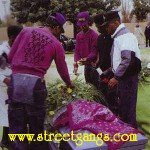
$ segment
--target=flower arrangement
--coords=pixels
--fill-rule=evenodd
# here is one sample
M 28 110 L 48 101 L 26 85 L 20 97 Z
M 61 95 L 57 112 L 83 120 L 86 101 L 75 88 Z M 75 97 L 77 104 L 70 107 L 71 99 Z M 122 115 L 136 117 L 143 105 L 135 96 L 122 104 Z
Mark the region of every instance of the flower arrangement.
M 66 105 L 74 100 L 79 99 L 87 99 L 88 101 L 92 101 L 94 100 L 100 103 L 105 104 L 106 102 L 104 98 L 104 97 L 100 91 L 99 91 L 93 86 L 89 84 L 83 83 L 82 80 L 77 80 L 77 79 L 73 81 L 74 87 L 75 85 L 74 89 L 67 88 L 63 83 L 61 80 L 58 80 L 54 83 L 49 83 L 47 87 L 48 91 L 48 95 L 46 103 L 47 109 L 47 110 L 49 113 L 49 115 L 54 115 L 56 111 L 60 109 L 62 107 Z

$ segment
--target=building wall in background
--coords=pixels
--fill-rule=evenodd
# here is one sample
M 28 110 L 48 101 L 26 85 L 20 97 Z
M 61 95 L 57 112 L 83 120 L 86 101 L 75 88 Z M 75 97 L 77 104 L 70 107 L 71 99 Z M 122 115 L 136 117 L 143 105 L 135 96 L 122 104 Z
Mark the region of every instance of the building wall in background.
M 7 28 L 5 27 L 1 27 L 0 30 L 0 41 L 4 41 L 8 39 L 7 34 Z

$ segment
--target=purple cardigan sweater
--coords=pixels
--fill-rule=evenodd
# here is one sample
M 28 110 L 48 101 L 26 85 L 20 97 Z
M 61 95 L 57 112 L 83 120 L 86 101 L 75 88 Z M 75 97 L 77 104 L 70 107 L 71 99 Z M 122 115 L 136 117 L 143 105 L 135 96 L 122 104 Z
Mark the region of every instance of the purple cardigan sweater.
M 67 85 L 71 84 L 67 66 L 65 61 L 65 57 L 64 50 L 61 44 L 60 43 L 52 34 L 47 28 L 38 28 L 28 27 L 23 29 L 16 39 L 13 45 L 8 58 L 10 63 L 11 63 L 12 72 L 15 73 L 19 73 L 30 74 L 35 75 L 40 77 L 44 77 L 53 60 L 55 61 L 58 72 L 63 80 Z

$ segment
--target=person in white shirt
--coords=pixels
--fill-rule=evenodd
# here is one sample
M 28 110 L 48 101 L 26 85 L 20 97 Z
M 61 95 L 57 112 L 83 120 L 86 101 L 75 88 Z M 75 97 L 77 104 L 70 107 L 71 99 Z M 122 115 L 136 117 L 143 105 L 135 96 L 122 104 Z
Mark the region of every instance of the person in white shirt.
M 0 126 L 3 126 L 3 135 L 2 140 L 0 145 L 2 148 L 7 147 L 9 146 L 8 137 L 9 130 L 8 115 L 8 107 L 5 103 L 5 102 L 8 98 L 7 91 L 7 87 L 9 84 L 10 80 L 10 76 L 12 72 L 10 68 L 8 63 L 7 56 L 8 56 L 10 51 L 10 47 L 11 47 L 15 39 L 22 29 L 22 27 L 18 26 L 10 26 L 7 28 L 7 32 L 9 40 L 4 42 L 0 45 Z
M 141 68 L 141 60 L 140 51 L 138 46 L 138 42 L 134 34 L 129 31 L 121 21 L 119 15 L 117 11 L 112 11 L 105 14 L 105 23 L 107 26 L 108 33 L 112 36 L 113 40 L 114 40 L 111 52 L 111 69 L 114 73 L 114 77 L 109 81 L 109 87 L 112 88 L 118 86 L 118 102 L 119 116 L 124 122 L 129 124 L 136 128 L 137 128 L 136 115 L 136 105 L 137 99 L 138 79 L 138 73 L 140 72 Z

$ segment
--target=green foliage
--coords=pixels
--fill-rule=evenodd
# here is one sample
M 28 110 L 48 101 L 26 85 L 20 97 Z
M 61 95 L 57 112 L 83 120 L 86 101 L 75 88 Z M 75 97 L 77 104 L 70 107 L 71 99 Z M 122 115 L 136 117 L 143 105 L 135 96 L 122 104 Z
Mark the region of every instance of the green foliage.
M 11 9 L 13 14 L 17 19 L 19 23 L 25 23 L 29 21 L 32 22 L 37 22 L 39 17 L 42 13 L 41 21 L 45 18 L 46 18 L 45 14 L 46 14 L 49 8 L 49 6 L 50 0 L 31 0 L 33 1 L 27 0 L 11 0 Z
M 4 22 L 0 19 L 0 27 L 6 27 L 6 23 Z
M 120 0 L 93 0 L 81 0 L 83 1 L 75 0 L 31 0 L 33 1 L 27 0 L 11 0 L 11 8 L 13 15 L 18 19 L 16 20 L 20 23 L 33 22 L 31 23 L 40 22 L 43 24 L 46 19 L 48 15 L 57 12 L 59 12 L 65 15 L 68 21 L 72 22 L 74 26 L 74 36 L 75 36 L 77 32 L 76 21 L 76 16 L 78 12 L 83 11 L 87 11 L 87 10 L 92 14 L 108 11 L 115 8 L 120 5 Z
M 39 21 L 43 22 L 48 15 L 49 14 L 56 12 L 60 12 L 66 15 L 67 19 L 73 23 L 75 22 L 75 15 L 80 11 L 86 10 L 90 11 L 91 14 L 96 13 L 102 12 L 104 11 L 108 11 L 114 8 L 119 5 L 120 5 L 119 0 L 105 0 L 107 1 L 99 0 L 85 0 L 81 1 L 77 0 L 36 0 L 29 1 L 31 0 L 11 0 L 11 9 L 13 14 L 18 20 L 18 22 L 23 23 L 30 21 L 31 22 L 35 22 Z
M 138 93 L 137 109 L 137 119 L 139 128 L 143 131 L 145 135 L 148 139 L 149 141 L 147 145 L 146 146 L 145 150 L 150 150 L 150 128 L 149 130 L 150 124 L 150 113 L 149 109 L 150 103 L 150 85 L 143 84 L 145 85 L 143 86 L 139 86 Z M 146 79 L 150 81 L 150 78 L 148 78 Z
M 134 0 L 134 7 L 133 14 L 135 14 L 137 18 L 137 20 L 142 21 L 145 19 L 146 19 L 147 14 L 150 12 L 150 5 L 147 1 L 143 0 Z
M 93 87 L 92 85 L 86 84 L 79 80 L 76 80 L 73 82 L 75 87 L 73 90 L 69 89 L 61 83 L 64 83 L 60 80 L 58 80 L 54 83 L 52 83 L 48 85 L 48 91 L 47 106 L 48 110 L 56 110 L 67 104 L 72 101 L 76 99 L 85 99 L 91 101 L 95 100 L 96 101 L 100 103 L 105 103 L 105 100 L 102 94 Z

